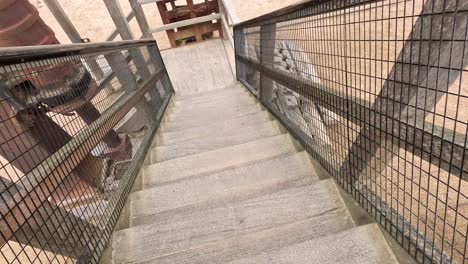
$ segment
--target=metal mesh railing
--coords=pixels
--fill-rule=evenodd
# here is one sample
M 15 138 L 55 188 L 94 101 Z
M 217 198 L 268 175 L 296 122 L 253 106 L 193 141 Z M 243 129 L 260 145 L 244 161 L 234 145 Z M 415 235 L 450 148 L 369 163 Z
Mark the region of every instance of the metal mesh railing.
M 173 90 L 170 80 L 155 42 L 147 40 L 106 43 L 61 45 L 34 47 L 11 48 L 0 50 L 0 238 L 0 263 L 97 263 L 106 247 L 125 201 L 142 164 Z
M 380 1 L 364 0 L 330 1 L 318 0 L 300 4 L 235 26 L 236 59 L 238 79 L 247 86 L 272 113 L 277 116 L 336 180 L 347 191 L 417 260 L 424 263 L 467 263 L 468 201 L 468 163 L 467 142 L 468 120 L 467 44 L 468 0 L 384 0 Z

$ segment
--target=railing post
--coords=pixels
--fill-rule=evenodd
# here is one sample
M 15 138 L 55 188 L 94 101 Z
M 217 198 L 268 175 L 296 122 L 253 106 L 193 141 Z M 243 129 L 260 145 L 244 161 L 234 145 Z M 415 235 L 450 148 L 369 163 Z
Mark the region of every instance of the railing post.
M 81 43 L 83 42 L 82 38 L 79 33 L 70 20 L 63 9 L 60 5 L 57 0 L 44 0 L 45 3 L 66 34 L 72 43 Z M 98 79 L 103 77 L 103 73 L 97 61 L 94 60 L 90 61 L 85 62 L 95 75 Z
M 135 18 L 136 18 L 144 38 L 152 38 L 152 34 L 151 33 L 150 28 L 143 10 L 141 6 L 138 2 L 138 0 L 129 0 L 131 7 L 135 13 Z
M 120 35 L 122 40 L 133 40 L 134 36 L 131 30 L 126 18 L 118 1 L 114 0 L 104 0 L 104 3 L 116 27 L 117 31 Z M 144 80 L 145 79 L 150 76 L 150 72 L 148 71 L 147 64 L 143 56 L 139 51 L 135 50 L 130 50 L 129 52 L 134 62 L 137 69 L 141 74 Z
M 224 32 L 223 37 L 224 35 L 224 39 L 228 39 L 232 47 L 234 48 L 234 41 L 231 32 L 231 28 L 229 22 L 229 15 L 228 11 L 224 5 L 223 0 L 218 0 L 219 13 L 221 14 L 221 23 L 222 29 Z
M 260 29 L 260 64 L 269 67 L 274 67 L 275 48 L 276 30 L 276 24 L 268 24 L 266 25 L 262 25 Z M 261 101 L 268 104 L 273 96 L 273 80 L 270 79 L 261 74 L 260 77 L 259 97 Z
M 105 55 L 106 60 L 108 61 L 111 68 L 117 78 L 125 91 L 134 91 L 138 90 L 138 85 L 133 73 L 130 68 L 125 58 L 121 52 L 115 52 Z M 121 132 L 127 132 L 134 131 L 138 130 L 148 122 L 154 114 L 151 109 L 149 104 L 144 101 L 142 101 L 135 105 L 137 112 L 134 119 L 133 117 L 127 122 L 120 127 L 119 130 Z

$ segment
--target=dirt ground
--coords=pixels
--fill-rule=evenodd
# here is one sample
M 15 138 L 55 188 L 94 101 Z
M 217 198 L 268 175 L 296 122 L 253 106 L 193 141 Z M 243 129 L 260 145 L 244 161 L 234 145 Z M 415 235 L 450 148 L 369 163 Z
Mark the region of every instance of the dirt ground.
M 59 2 L 82 37 L 83 38 L 88 38 L 93 42 L 98 42 L 105 41 L 107 38 L 115 29 L 113 22 L 102 0 L 59 0 Z M 253 1 L 237 0 L 232 0 L 232 3 L 238 17 L 242 21 L 282 8 L 286 6 L 301 1 L 299 0 L 257 0 Z M 59 41 L 63 43 L 70 43 L 70 41 L 45 4 L 43 0 L 29 0 L 39 11 L 41 17 L 54 31 Z M 162 22 L 155 4 L 144 5 L 145 14 L 151 27 L 161 26 Z M 160 49 L 164 49 L 171 48 L 165 32 L 154 34 L 154 37 L 157 41 Z M 135 18 L 130 23 L 131 29 L 136 39 L 142 35 Z M 131 8 L 128 0 L 118 0 L 125 14 L 130 14 Z M 199 0 L 194 2 L 201 2 Z

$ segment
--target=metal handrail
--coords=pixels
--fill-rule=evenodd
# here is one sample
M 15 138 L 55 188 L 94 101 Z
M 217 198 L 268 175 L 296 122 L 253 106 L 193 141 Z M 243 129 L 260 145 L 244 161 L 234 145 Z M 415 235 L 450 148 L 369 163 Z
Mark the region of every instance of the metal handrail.
M 143 45 L 156 44 L 155 39 L 143 39 L 139 40 L 134 40 L 114 41 L 102 42 L 80 43 L 48 45 L 36 46 L 24 46 L 0 48 L 0 64 L 9 64 L 26 62 L 32 60 L 43 59 L 62 56 L 67 56 L 89 54 L 95 52 L 104 52 L 121 50 L 125 48 L 129 48 L 138 47 Z

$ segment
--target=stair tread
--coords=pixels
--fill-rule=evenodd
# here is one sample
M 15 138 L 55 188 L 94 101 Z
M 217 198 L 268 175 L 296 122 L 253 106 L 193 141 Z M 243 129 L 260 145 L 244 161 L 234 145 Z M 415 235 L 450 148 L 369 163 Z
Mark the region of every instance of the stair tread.
M 204 174 L 216 171 L 266 159 L 295 151 L 288 134 L 279 135 L 249 142 L 243 144 L 232 146 L 192 155 L 170 160 L 144 167 L 143 172 L 143 186 L 149 186 L 196 175 Z
M 353 228 L 339 233 L 316 239 L 292 245 L 276 250 L 267 251 L 260 254 L 228 262 L 232 264 L 242 264 L 253 263 L 257 264 L 266 263 L 270 264 L 291 263 L 354 263 L 358 264 L 365 263 L 398 263 L 381 232 L 377 224 L 375 223 Z
M 268 112 L 259 110 L 256 112 L 245 114 L 238 116 L 225 116 L 220 119 L 212 119 L 204 118 L 195 120 L 191 119 L 180 120 L 177 122 L 169 122 L 171 123 L 164 122 L 162 125 L 162 131 L 175 131 L 193 128 L 194 127 L 203 127 L 212 124 L 227 124 L 233 121 L 240 119 L 245 119 L 260 120 L 269 119 Z
M 273 121 L 262 123 L 252 126 L 238 127 L 229 134 L 221 134 L 216 131 L 211 135 L 182 142 L 178 142 L 167 146 L 157 146 L 151 150 L 152 160 L 154 162 L 158 162 L 172 159 L 198 153 L 235 145 L 257 140 L 263 138 L 278 135 L 282 133 L 275 123 Z
M 208 119 L 211 121 L 218 119 L 223 119 L 241 116 L 262 111 L 257 105 L 251 104 L 253 105 L 244 105 L 240 107 L 228 106 L 214 108 L 210 108 L 201 110 L 195 110 L 179 113 L 172 113 L 166 117 L 165 122 L 173 122 L 175 123 L 180 122 L 184 122 L 188 119 L 189 120 L 201 120 Z
M 125 229 L 115 233 L 113 243 L 113 256 L 116 263 L 148 259 L 186 250 L 203 245 L 214 243 L 219 243 L 223 240 L 302 220 L 317 218 L 313 225 L 322 226 L 332 232 L 343 230 L 343 226 L 350 226 L 345 224 L 352 221 L 332 180 L 325 180 L 306 186 L 288 189 L 238 202 L 224 204 L 220 207 L 183 211 L 177 210 L 173 213 L 169 212 L 155 215 L 152 220 L 152 224 L 138 226 Z M 333 214 L 333 221 L 327 222 L 323 221 L 322 215 Z
M 157 139 L 157 145 L 169 145 L 175 143 L 204 137 L 209 136 L 216 132 L 218 134 L 228 134 L 240 127 L 254 126 L 260 124 L 273 121 L 266 118 L 261 119 L 245 118 L 241 117 L 236 119 L 232 119 L 231 122 L 223 122 L 221 123 L 217 122 L 204 126 L 192 127 L 187 129 L 183 129 L 175 131 L 162 131 L 158 132 Z
M 177 101 L 187 101 L 199 98 L 207 98 L 219 96 L 223 96 L 227 97 L 231 94 L 235 93 L 240 94 L 248 94 L 248 92 L 243 88 L 241 84 L 237 83 L 221 89 L 218 89 L 202 92 L 186 95 L 179 96 L 179 95 L 174 96 L 174 100 Z
M 169 111 L 171 115 L 196 111 L 198 112 L 212 110 L 218 110 L 231 109 L 236 108 L 234 109 L 239 109 L 243 107 L 247 107 L 254 106 L 259 107 L 258 103 L 256 103 L 253 99 L 246 97 L 242 97 L 229 100 L 222 100 L 224 101 L 211 100 L 207 102 L 200 103 L 186 104 L 176 104 L 171 106 Z
M 202 104 L 207 103 L 214 102 L 221 103 L 227 101 L 233 102 L 237 100 L 250 100 L 253 102 L 255 102 L 246 91 L 228 91 L 228 92 L 203 96 L 199 96 L 190 98 L 185 98 L 175 97 L 173 104 L 175 106 L 182 107 L 190 105 Z
M 142 221 L 136 221 L 136 219 L 181 207 L 211 201 L 215 203 L 219 200 L 226 200 L 230 199 L 251 197 L 253 195 L 281 189 L 293 183 L 302 184 L 308 184 L 318 181 L 318 177 L 312 166 L 308 156 L 305 152 L 301 152 L 278 157 L 264 161 L 226 170 L 211 174 L 198 177 L 190 177 L 180 181 L 160 186 L 149 188 L 143 190 L 132 194 L 131 199 L 131 216 L 134 223 L 142 224 Z M 153 175 L 155 178 L 159 175 Z

